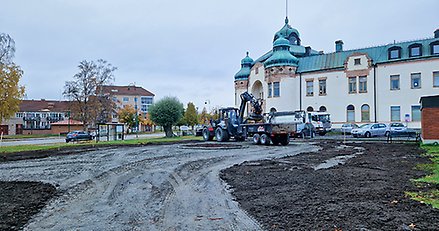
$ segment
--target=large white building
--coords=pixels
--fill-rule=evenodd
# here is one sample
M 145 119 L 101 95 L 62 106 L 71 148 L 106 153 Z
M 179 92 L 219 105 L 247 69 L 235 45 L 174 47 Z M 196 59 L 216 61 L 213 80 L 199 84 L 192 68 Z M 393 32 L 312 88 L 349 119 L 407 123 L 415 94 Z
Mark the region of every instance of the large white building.
M 235 76 L 235 105 L 240 106 L 240 94 L 247 91 L 263 101 L 264 112 L 274 109 L 278 111 L 296 110 L 323 111 L 331 112 L 331 119 L 336 128 L 339 124 L 350 122 L 363 123 L 370 122 L 385 122 L 398 121 L 407 122 L 410 127 L 419 128 L 421 116 L 419 100 L 421 96 L 434 95 L 439 94 L 439 30 L 435 30 L 433 38 L 403 42 L 368 48 L 343 51 L 343 44 L 341 40 L 335 42 L 335 52 L 326 54 L 301 45 L 300 35 L 298 31 L 290 26 L 287 18 L 282 29 L 275 34 L 273 42 L 273 49 L 254 61 L 247 55 L 241 62 L 241 69 Z

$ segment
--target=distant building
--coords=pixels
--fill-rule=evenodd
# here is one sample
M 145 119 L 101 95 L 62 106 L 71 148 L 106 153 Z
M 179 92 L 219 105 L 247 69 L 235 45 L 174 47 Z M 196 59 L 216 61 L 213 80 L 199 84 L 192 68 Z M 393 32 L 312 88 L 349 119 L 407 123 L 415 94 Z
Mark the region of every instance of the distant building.
M 116 105 L 116 111 L 113 113 L 111 122 L 119 122 L 117 115 L 117 111 L 127 105 L 131 106 L 138 111 L 138 115 L 146 119 L 149 108 L 153 103 L 155 95 L 142 87 L 131 85 L 127 86 L 103 86 L 102 91 L 103 95 L 109 95 L 112 100 Z M 148 130 L 151 128 L 144 127 L 139 130 Z
M 283 111 L 291 110 L 326 111 L 330 113 L 332 122 L 336 127 L 343 123 L 350 122 L 362 123 L 404 121 L 411 127 L 420 128 L 421 124 L 421 114 L 419 100 L 423 95 L 433 95 L 439 93 L 439 30 L 436 30 L 431 38 L 402 42 L 397 42 L 386 45 L 360 49 L 348 50 L 343 50 L 343 42 L 339 40 L 335 42 L 335 51 L 327 54 L 314 50 L 309 46 L 303 46 L 299 32 L 288 24 L 287 18 L 284 25 L 274 36 L 272 49 L 255 60 L 251 59 L 248 54 L 241 62 L 241 68 L 234 78 L 235 90 L 235 105 L 240 106 L 240 94 L 247 91 L 263 101 L 264 112 L 272 110 Z
M 46 100 L 42 99 L 40 100 L 22 100 L 19 107 L 19 112 L 15 113 L 15 116 L 13 117 L 2 126 L 4 135 L 27 134 L 52 134 L 51 128 L 51 124 L 60 121 L 64 120 L 68 117 L 69 109 L 69 101 L 60 101 Z M 7 132 L 5 127 L 8 127 Z

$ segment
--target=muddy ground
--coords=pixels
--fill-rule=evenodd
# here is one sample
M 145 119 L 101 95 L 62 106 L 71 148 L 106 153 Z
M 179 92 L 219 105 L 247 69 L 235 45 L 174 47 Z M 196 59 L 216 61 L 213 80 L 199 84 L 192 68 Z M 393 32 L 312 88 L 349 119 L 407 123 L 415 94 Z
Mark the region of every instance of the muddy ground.
M 340 143 L 328 142 L 319 144 L 324 148 L 318 153 L 313 152 L 274 160 L 247 162 L 222 171 L 221 176 L 232 188 L 234 196 L 242 208 L 262 224 L 265 229 L 272 230 L 439 230 L 439 210 L 434 209 L 430 206 L 411 200 L 403 192 L 423 190 L 414 185 L 410 180 L 425 175 L 425 173 L 415 169 L 417 164 L 429 162 L 426 158 L 420 157 L 422 151 L 415 145 L 364 143 L 353 143 L 344 145 Z
M 70 150 L 58 153 L 37 153 L 30 159 L 25 155 L 9 156 L 0 163 L 0 230 L 22 229 L 27 230 L 262 230 L 365 230 L 435 230 L 439 225 L 439 212 L 426 205 L 411 200 L 404 196 L 404 192 L 419 190 L 409 180 L 426 174 L 413 168 L 416 164 L 429 162 L 418 155 L 422 152 L 415 146 L 395 144 L 343 144 L 332 141 L 323 141 L 318 143 L 304 142 L 293 142 L 287 146 L 258 146 L 247 143 L 199 143 L 89 149 L 76 153 Z

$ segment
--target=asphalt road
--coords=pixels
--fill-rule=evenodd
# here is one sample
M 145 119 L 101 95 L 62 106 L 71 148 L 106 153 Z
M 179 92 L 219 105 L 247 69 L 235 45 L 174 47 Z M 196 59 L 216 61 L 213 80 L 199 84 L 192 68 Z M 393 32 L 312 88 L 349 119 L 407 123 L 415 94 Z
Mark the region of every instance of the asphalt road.
M 233 199 L 225 183 L 218 178 L 220 170 L 247 161 L 277 158 L 296 155 L 302 152 L 317 151 L 319 148 L 309 143 L 292 143 L 287 146 L 267 146 L 253 145 L 249 142 L 241 143 L 198 143 L 121 148 L 108 148 L 74 155 L 54 156 L 47 158 L 0 163 L 0 181 L 41 181 L 55 185 L 60 193 L 38 214 L 25 226 L 24 230 L 261 230 L 261 225 L 243 211 Z

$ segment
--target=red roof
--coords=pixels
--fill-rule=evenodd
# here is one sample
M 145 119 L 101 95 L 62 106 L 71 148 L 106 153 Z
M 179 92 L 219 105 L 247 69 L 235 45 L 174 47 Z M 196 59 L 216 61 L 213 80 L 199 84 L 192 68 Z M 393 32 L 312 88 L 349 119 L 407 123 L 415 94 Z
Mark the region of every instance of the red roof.
M 55 123 L 51 123 L 52 127 L 54 125 L 83 125 L 83 123 L 79 121 L 71 119 L 70 118 L 70 123 L 69 120 L 65 120 L 56 122 Z
M 20 112 L 36 112 L 45 110 L 53 112 L 64 112 L 69 110 L 69 101 L 62 101 L 42 100 L 22 100 L 20 104 Z
M 103 92 L 104 94 L 115 95 L 122 95 L 141 96 L 155 96 L 154 94 L 147 90 L 142 87 L 134 86 L 103 86 Z

